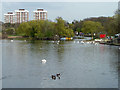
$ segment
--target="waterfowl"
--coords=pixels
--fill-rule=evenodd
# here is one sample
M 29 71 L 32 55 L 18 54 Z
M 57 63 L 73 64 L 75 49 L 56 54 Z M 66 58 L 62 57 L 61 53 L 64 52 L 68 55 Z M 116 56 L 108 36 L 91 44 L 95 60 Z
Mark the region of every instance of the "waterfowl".
M 57 79 L 60 79 L 60 73 L 59 73 L 55 75 L 59 78 Z
M 13 40 L 10 41 L 13 42 Z
M 82 44 L 85 44 L 83 43 L 85 42 L 81 41 Z
M 56 74 L 57 77 L 61 76 L 60 75 L 60 73 Z
M 95 45 L 98 45 L 98 43 L 95 43 Z
M 55 80 L 57 78 L 55 77 L 57 76 L 53 75 L 50 77 Z
M 55 41 L 52 41 L 53 44 Z
M 60 79 L 60 77 L 57 78 Z
M 46 63 L 46 60 L 44 59 L 43 58 L 42 63 Z
M 95 42 L 96 41 L 91 42 L 94 44 Z
M 90 42 L 87 42 L 88 45 Z
M 79 43 L 79 41 L 76 42 Z

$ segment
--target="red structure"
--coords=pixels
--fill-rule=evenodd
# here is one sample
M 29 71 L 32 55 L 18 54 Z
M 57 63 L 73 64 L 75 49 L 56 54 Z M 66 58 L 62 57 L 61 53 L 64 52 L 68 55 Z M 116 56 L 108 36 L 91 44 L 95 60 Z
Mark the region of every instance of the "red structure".
M 100 38 L 105 38 L 106 36 L 106 34 L 100 34 Z

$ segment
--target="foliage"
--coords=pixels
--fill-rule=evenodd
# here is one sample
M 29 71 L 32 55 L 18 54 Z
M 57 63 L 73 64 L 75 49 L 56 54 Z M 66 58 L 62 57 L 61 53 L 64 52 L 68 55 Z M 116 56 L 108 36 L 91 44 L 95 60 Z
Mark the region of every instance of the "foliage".
M 13 28 L 10 28 L 6 29 L 7 34 L 12 35 L 16 34 L 15 33 L 15 29 Z
M 30 30 L 30 25 L 28 23 L 24 22 L 25 23 L 21 23 L 17 29 L 16 31 L 17 33 L 18 34 L 26 36 L 28 36 L 30 34 L 29 30 L 30 32 L 29 28 Z
M 53 22 L 48 20 L 34 20 L 27 22 L 22 23 L 20 24 L 16 23 L 14 24 L 6 23 L 2 23 L 2 31 L 3 33 L 7 33 L 9 35 L 15 35 L 13 34 L 25 36 L 36 39 L 42 39 L 47 38 L 52 39 L 57 35 L 59 37 L 73 37 L 75 31 L 79 32 L 83 32 L 85 34 L 89 33 L 93 34 L 94 33 L 98 34 L 100 33 L 104 33 L 108 35 L 113 35 L 117 33 L 120 33 L 120 10 L 118 10 L 114 13 L 116 14 L 112 17 L 96 17 L 88 18 L 79 21 L 75 20 L 71 23 L 68 22 L 64 20 L 60 17 L 59 17 L 55 19 L 57 21 Z
M 68 29 L 65 25 L 65 21 L 60 17 L 58 17 L 57 19 L 56 17 L 56 22 L 57 23 L 46 20 L 35 20 L 27 22 L 21 23 L 17 29 L 17 31 L 16 29 L 18 35 L 28 36 L 28 37 L 36 39 L 52 38 L 52 39 L 56 36 L 54 35 L 58 35 L 60 37 L 70 37 L 74 36 L 73 30 L 69 28 Z
M 82 33 L 91 33 L 91 34 L 100 32 L 103 28 L 101 24 L 102 23 L 90 21 L 84 21 L 82 27 L 82 29 L 80 29 L 84 32 Z

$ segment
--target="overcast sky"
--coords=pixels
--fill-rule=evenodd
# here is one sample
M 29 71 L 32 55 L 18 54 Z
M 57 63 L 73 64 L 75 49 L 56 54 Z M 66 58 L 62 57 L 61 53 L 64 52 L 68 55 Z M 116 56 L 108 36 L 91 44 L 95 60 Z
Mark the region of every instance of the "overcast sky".
M 48 19 L 52 20 L 52 21 L 56 20 L 54 19 L 59 16 L 68 21 L 71 22 L 74 20 L 81 20 L 85 18 L 94 17 L 104 16 L 108 17 L 109 16 L 113 16 L 115 12 L 118 8 L 118 3 L 116 2 L 3 2 L 2 5 L 2 21 L 4 21 L 4 14 L 8 12 L 9 11 L 13 11 L 18 9 L 21 8 L 27 9 L 29 12 L 29 19 L 32 20 L 33 18 L 33 10 L 36 10 L 38 8 L 43 8 L 48 11 Z M 1 21 L 1 17 L 0 19 Z

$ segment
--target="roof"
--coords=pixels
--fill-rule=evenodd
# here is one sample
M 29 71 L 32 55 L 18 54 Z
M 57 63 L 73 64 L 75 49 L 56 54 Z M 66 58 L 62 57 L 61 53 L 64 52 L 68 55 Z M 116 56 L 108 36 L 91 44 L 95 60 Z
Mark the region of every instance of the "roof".
M 28 10 L 22 9 L 18 9 L 20 10 L 15 10 L 15 12 L 30 12 Z

